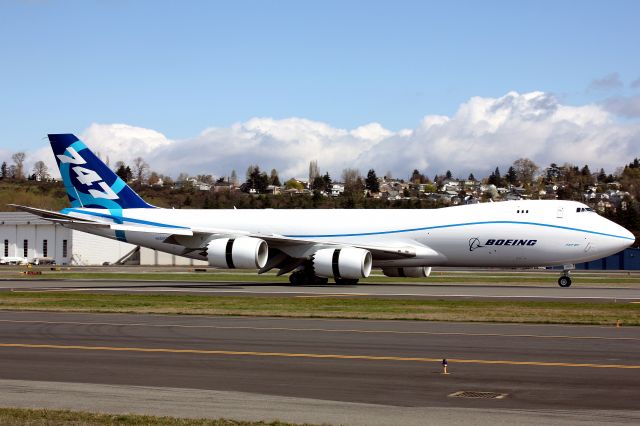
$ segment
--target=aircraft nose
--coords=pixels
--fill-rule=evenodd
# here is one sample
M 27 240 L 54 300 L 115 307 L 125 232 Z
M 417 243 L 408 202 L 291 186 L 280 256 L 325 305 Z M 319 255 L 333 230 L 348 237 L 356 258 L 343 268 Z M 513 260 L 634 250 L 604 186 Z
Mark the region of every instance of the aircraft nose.
M 620 236 L 621 238 L 620 240 L 621 250 L 630 246 L 634 244 L 636 239 L 635 235 L 631 232 L 625 228 L 621 226 L 616 224 L 617 229 L 616 230 L 616 234 Z

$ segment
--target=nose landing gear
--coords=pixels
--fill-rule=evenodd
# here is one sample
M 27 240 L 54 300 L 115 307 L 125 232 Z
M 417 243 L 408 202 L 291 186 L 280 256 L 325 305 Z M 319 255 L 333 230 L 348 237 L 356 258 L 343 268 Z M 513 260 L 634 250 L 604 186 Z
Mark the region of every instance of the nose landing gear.
M 558 279 L 558 283 L 560 287 L 570 287 L 572 282 L 572 281 L 568 274 L 562 276 Z
M 573 265 L 564 265 L 563 272 L 562 276 L 558 279 L 558 285 L 563 288 L 570 287 L 572 283 L 572 281 L 570 277 L 570 270 L 574 269 L 576 267 Z

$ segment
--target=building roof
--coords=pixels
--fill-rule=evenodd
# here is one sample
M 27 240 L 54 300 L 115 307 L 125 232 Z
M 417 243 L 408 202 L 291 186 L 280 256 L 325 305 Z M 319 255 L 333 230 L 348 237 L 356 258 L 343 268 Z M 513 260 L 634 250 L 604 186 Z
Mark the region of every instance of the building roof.
M 52 225 L 52 222 L 43 219 L 38 216 L 29 213 L 23 212 L 0 212 L 0 225 Z

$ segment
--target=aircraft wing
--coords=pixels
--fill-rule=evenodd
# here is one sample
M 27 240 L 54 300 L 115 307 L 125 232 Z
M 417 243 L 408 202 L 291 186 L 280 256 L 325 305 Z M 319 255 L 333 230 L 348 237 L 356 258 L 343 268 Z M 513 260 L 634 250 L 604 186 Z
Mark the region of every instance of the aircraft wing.
M 13 204 L 8 205 L 22 211 L 30 213 L 41 217 L 46 220 L 73 228 L 77 228 L 81 230 L 93 228 L 101 228 L 122 231 L 129 231 L 174 234 L 179 235 L 192 236 L 193 232 L 190 228 L 176 227 L 165 227 L 161 228 L 152 226 L 136 225 L 127 225 L 110 222 L 80 218 L 62 213 L 32 207 Z

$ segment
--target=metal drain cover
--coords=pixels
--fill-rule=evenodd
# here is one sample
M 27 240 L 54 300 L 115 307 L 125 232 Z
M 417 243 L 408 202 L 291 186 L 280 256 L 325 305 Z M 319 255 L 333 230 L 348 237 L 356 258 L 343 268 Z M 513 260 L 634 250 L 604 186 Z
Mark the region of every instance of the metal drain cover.
M 505 398 L 508 394 L 504 393 L 491 392 L 470 391 L 458 391 L 447 396 L 452 397 L 462 398 L 483 399 L 501 399 Z

